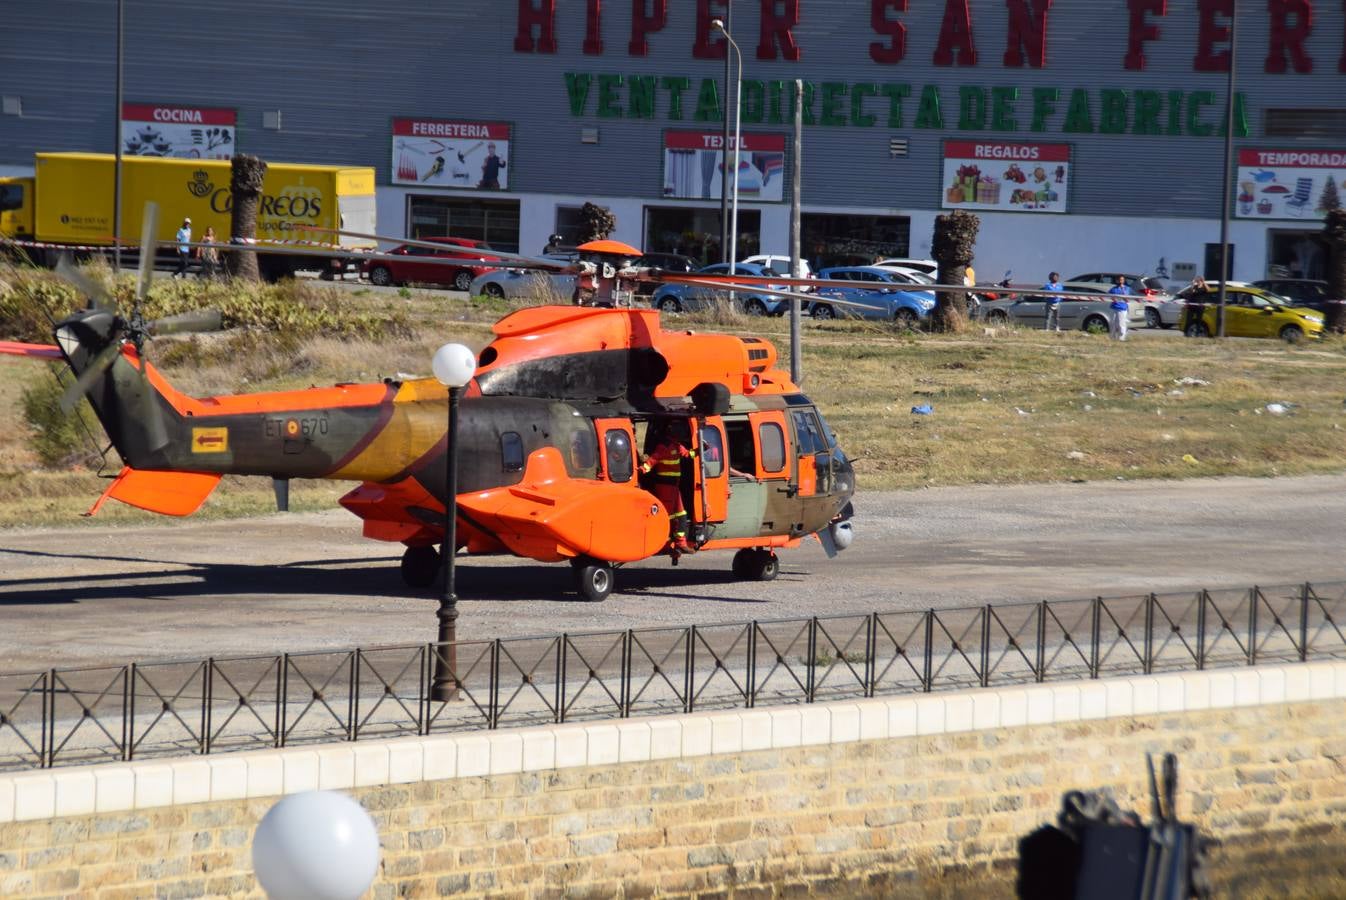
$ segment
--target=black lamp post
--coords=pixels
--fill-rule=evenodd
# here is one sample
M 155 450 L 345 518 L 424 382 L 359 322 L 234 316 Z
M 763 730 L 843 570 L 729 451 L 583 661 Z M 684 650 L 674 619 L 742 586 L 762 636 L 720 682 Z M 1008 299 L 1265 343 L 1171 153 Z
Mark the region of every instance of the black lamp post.
M 1233 172 L 1233 137 L 1235 121 L 1235 82 L 1237 15 L 1238 8 L 1237 0 L 1231 0 L 1229 36 L 1229 65 L 1227 78 L 1226 95 L 1222 201 L 1219 260 L 1220 264 L 1216 336 L 1223 338 L 1226 333 L 1226 308 L 1227 296 L 1226 283 L 1231 274 L 1229 270 L 1229 228 L 1232 199 L 1231 195 Z
M 476 358 L 465 345 L 451 343 L 443 346 L 437 351 L 432 361 L 433 374 L 448 389 L 448 425 L 446 447 L 446 475 L 445 494 L 446 522 L 442 553 L 444 560 L 444 577 L 437 615 L 438 623 L 437 649 L 430 693 L 431 699 L 446 703 L 457 696 L 456 645 L 457 598 L 455 592 L 457 464 L 458 449 L 457 442 L 459 401 L 462 388 L 469 382 L 476 368 Z

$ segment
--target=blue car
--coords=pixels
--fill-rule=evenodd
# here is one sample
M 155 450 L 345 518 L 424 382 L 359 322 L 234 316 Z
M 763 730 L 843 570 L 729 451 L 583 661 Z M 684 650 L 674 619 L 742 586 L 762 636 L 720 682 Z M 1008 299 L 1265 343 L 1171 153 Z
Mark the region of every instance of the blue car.
M 912 329 L 920 321 L 929 317 L 936 304 L 934 292 L 912 289 L 911 280 L 899 273 L 875 266 L 830 268 L 820 271 L 817 276 L 820 280 L 854 282 L 854 287 L 819 287 L 816 292 L 818 298 L 810 306 L 810 314 L 816 319 L 831 319 L 841 316 L 894 321 Z M 827 303 L 829 298 L 846 303 Z
M 739 291 L 735 293 L 710 287 L 680 284 L 663 284 L 651 296 L 651 306 L 667 313 L 704 310 L 726 301 L 732 296 L 740 308 L 749 315 L 781 315 L 788 307 L 788 301 L 770 295 Z M 735 265 L 734 275 L 779 276 L 778 272 L 761 265 L 741 262 Z M 704 267 L 691 275 L 726 275 L 729 271 L 728 264 L 720 263 Z M 773 289 L 779 289 L 777 285 L 769 285 Z

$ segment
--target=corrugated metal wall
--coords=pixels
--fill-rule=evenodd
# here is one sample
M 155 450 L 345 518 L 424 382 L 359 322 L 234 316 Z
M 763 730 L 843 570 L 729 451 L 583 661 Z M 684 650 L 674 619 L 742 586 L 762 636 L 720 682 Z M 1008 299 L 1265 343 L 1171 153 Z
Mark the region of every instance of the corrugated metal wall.
M 723 62 L 693 59 L 694 0 L 670 0 L 667 28 L 651 36 L 649 57 L 628 56 L 632 0 L 603 3 L 604 56 L 584 56 L 585 2 L 558 0 L 556 55 L 514 52 L 518 0 L 356 3 L 351 0 L 244 0 L 207 5 L 151 0 L 125 0 L 126 100 L 238 108 L 240 148 L 273 160 L 376 165 L 381 185 L 389 182 L 390 118 L 395 115 L 512 121 L 510 191 L 660 197 L 663 128 L 688 126 L 700 78 L 721 78 Z M 801 0 L 800 62 L 756 60 L 760 3 L 737 0 L 732 28 L 745 53 L 746 78 L 911 84 L 904 129 L 885 128 L 882 99 L 869 103 L 880 119 L 875 128 L 810 126 L 805 133 L 804 179 L 812 202 L 894 209 L 931 209 L 940 206 L 941 141 L 978 136 L 1073 143 L 1071 214 L 1218 217 L 1222 152 L 1220 136 L 1060 134 L 1071 88 L 1088 88 L 1096 124 L 1100 89 L 1210 91 L 1217 98 L 1204 117 L 1215 122 L 1222 115 L 1225 75 L 1193 72 L 1198 23 L 1197 0 L 1171 0 L 1143 72 L 1124 70 L 1129 17 L 1126 0 L 1056 0 L 1050 10 L 1046 69 L 1002 67 L 1008 21 L 1005 0 L 971 0 L 972 22 L 979 58 L 977 67 L 937 67 L 930 64 L 945 7 L 943 0 L 909 0 L 906 59 L 893 67 L 871 62 L 871 4 L 862 0 Z M 23 117 L 0 116 L 0 164 L 26 164 L 37 150 L 111 150 L 114 132 L 115 3 L 110 0 L 53 0 L 40 4 L 9 4 L 0 63 L 0 93 L 22 98 Z M 1296 141 L 1261 137 L 1263 107 L 1340 107 L 1346 78 L 1336 70 L 1343 45 L 1342 4 L 1317 1 L 1308 49 L 1316 64 L 1313 74 L 1264 75 L 1268 27 L 1266 4 L 1243 3 L 1238 88 L 1248 96 L 1251 134 L 1241 145 L 1288 146 Z M 563 72 L 689 76 L 683 122 L 667 121 L 662 91 L 655 120 L 598 119 L 592 95 L 584 118 L 570 115 Z M 1019 87 L 1018 132 L 958 131 L 959 85 Z M 921 85 L 940 84 L 946 128 L 936 131 L 911 128 Z M 1028 133 L 1032 87 L 1061 88 L 1051 132 Z M 909 157 L 889 159 L 889 137 L 909 138 Z M 266 110 L 282 111 L 282 131 L 261 128 Z M 580 144 L 580 129 L 598 127 L 599 144 Z M 782 126 L 753 126 L 751 130 L 782 132 Z

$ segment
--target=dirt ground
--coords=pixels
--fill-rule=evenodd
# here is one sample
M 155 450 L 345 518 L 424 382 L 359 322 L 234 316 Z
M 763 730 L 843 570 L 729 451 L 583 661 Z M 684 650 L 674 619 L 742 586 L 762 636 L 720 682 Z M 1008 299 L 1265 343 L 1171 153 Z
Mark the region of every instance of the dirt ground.
M 460 640 L 974 605 L 987 602 L 1030 601 L 1342 580 L 1346 540 L 1346 475 L 1289 478 L 1122 481 L 860 493 L 856 499 L 856 540 L 851 549 L 829 562 L 816 541 L 783 553 L 780 578 L 769 584 L 735 581 L 725 553 L 686 558 L 676 569 L 660 558 L 620 569 L 616 594 L 602 604 L 585 604 L 574 591 L 569 567 L 498 558 L 461 558 L 458 574 Z M 0 671 L 423 642 L 435 639 L 437 592 L 405 589 L 396 570 L 401 547 L 362 540 L 357 519 L 336 510 L 229 521 L 165 521 L 162 525 L 0 530 Z

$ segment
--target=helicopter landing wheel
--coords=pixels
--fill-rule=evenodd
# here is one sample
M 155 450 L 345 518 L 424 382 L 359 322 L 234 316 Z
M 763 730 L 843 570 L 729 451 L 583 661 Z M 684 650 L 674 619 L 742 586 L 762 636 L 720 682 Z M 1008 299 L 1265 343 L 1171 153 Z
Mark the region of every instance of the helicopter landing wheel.
M 740 579 L 758 581 L 770 581 L 775 579 L 779 572 L 779 558 L 769 549 L 741 549 L 735 554 L 732 565 L 733 574 Z
M 440 554 L 434 546 L 407 546 L 401 561 L 401 574 L 406 585 L 417 588 L 427 588 L 434 583 L 440 568 L 441 561 Z
M 615 576 L 611 565 L 602 561 L 586 557 L 581 557 L 571 561 L 580 594 L 587 602 L 602 602 L 611 594 L 615 585 Z

